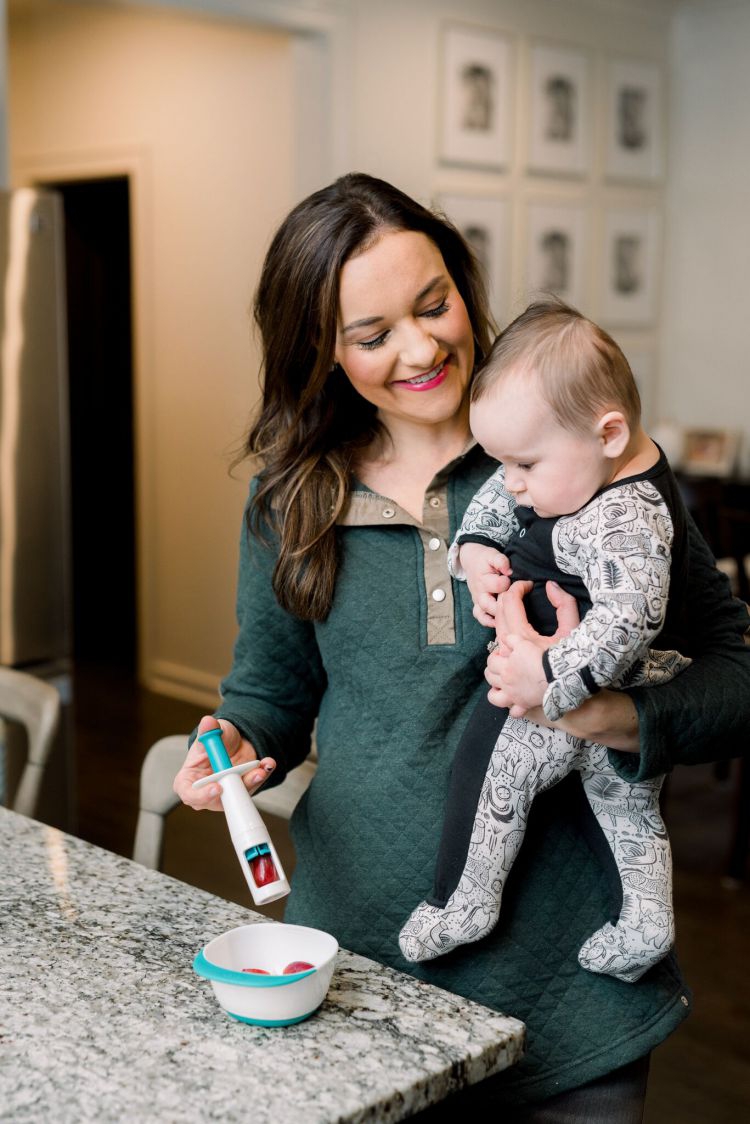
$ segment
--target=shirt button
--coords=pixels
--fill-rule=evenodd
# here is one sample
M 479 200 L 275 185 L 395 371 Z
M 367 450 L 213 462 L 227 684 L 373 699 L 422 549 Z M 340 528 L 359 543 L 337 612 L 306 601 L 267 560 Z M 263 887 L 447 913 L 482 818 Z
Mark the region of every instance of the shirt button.
M 429 503 L 431 507 L 435 508 L 439 508 L 441 505 L 441 501 L 439 497 L 434 496 L 429 499 Z
M 441 602 L 445 600 L 446 596 L 445 590 L 441 588 L 437 588 L 432 592 L 432 596 L 433 600 L 437 602 Z
M 395 516 L 395 508 L 387 507 L 382 510 L 382 516 L 387 519 L 389 519 Z
M 685 1006 L 689 1006 L 689 1002 L 688 998 L 684 995 L 683 994 L 680 998 L 681 1003 Z
M 439 549 L 441 545 L 441 539 L 434 537 L 429 540 L 428 544 L 430 551 L 435 551 Z

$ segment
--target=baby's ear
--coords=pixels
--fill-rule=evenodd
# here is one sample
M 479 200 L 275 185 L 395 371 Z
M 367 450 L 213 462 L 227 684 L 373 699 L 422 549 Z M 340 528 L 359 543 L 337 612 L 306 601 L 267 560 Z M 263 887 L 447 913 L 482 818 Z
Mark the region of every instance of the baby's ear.
M 597 426 L 597 434 L 602 442 L 604 456 L 614 459 L 622 455 L 627 447 L 631 437 L 630 427 L 622 411 L 609 411 L 599 419 Z

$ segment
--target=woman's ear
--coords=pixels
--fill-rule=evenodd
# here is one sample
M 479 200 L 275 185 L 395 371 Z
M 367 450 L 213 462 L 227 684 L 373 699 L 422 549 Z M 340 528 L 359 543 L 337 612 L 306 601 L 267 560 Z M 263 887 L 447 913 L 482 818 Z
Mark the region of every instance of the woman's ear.
M 596 432 L 603 445 L 603 452 L 606 457 L 614 459 L 622 455 L 625 451 L 629 443 L 631 435 L 630 427 L 623 413 L 619 411 L 610 411 L 601 417 L 597 424 Z

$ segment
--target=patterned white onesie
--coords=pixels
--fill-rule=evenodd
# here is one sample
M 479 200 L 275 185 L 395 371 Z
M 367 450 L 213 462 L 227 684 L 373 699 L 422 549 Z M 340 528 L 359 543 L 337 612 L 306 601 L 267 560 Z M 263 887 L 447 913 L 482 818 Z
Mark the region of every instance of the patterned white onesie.
M 401 931 L 399 945 L 408 961 L 427 961 L 488 934 L 497 922 L 505 881 L 520 847 L 533 798 L 576 770 L 580 774 L 587 800 L 606 838 L 620 876 L 623 898 L 619 918 L 607 922 L 582 945 L 578 959 L 584 968 L 632 983 L 669 952 L 674 940 L 670 847 L 658 804 L 663 777 L 630 783 L 621 777 L 610 762 L 608 748 L 510 715 L 483 698 L 469 723 L 456 754 L 432 896 L 415 909 Z M 505 487 L 502 465 L 472 499 L 450 551 L 452 576 L 463 579 L 458 558 L 459 545 L 470 540 L 492 546 L 509 556 L 515 580 L 531 579 L 536 584 L 525 602 L 532 625 L 549 636 L 557 625 L 544 588 L 550 578 L 578 598 L 581 625 L 546 651 L 543 665 L 548 683 L 542 704 L 547 718 L 556 720 L 602 688 L 666 682 L 691 662 L 677 651 L 657 648 L 670 635 L 670 620 L 684 608 L 686 512 L 674 477 L 663 454 L 654 468 L 606 487 L 574 515 L 539 518 L 530 508 L 520 508 Z

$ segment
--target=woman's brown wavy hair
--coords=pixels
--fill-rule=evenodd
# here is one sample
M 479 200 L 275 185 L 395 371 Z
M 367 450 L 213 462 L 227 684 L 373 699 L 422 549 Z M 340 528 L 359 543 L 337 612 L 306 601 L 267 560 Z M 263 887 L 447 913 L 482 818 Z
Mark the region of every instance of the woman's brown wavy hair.
M 279 553 L 273 576 L 273 589 L 280 605 L 302 619 L 324 620 L 332 605 L 338 559 L 335 524 L 347 501 L 352 469 L 358 453 L 370 444 L 381 430 L 373 406 L 356 393 L 334 358 L 337 327 L 339 275 L 343 264 L 373 243 L 383 231 L 415 231 L 423 233 L 439 248 L 447 269 L 465 303 L 473 330 L 477 365 L 488 352 L 491 326 L 484 282 L 474 255 L 456 229 L 443 217 L 434 214 L 391 185 L 365 174 L 351 173 L 307 198 L 292 210 L 276 234 L 266 256 L 254 304 L 254 315 L 261 337 L 263 354 L 261 407 L 249 433 L 240 460 L 249 455 L 259 464 L 258 483 L 247 512 L 248 530 L 268 540 L 270 533 L 279 536 Z

